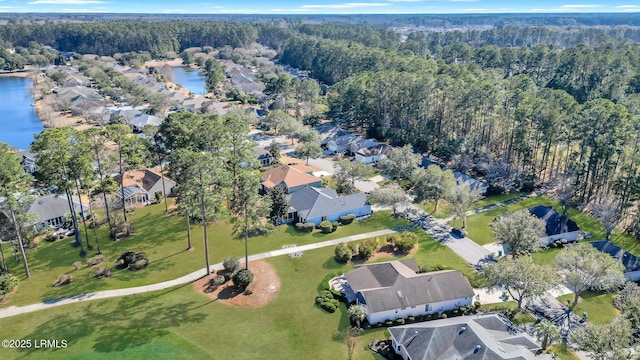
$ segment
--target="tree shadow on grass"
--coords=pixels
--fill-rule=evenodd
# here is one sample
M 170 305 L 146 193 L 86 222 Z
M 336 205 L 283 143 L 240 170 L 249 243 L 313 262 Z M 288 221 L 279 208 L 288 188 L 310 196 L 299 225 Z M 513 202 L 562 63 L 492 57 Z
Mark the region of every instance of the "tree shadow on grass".
M 170 332 L 170 328 L 190 323 L 198 323 L 205 319 L 208 314 L 195 310 L 201 307 L 193 301 L 166 306 L 165 295 L 181 288 L 177 287 L 167 290 L 149 294 L 134 295 L 105 301 L 88 303 L 82 307 L 71 307 L 64 317 L 56 317 L 43 323 L 24 339 L 51 339 L 66 340 L 70 349 L 81 340 L 88 338 L 93 340 L 93 351 L 104 353 L 121 351 L 146 344 Z M 64 351 L 64 349 L 54 350 L 37 349 L 33 348 L 22 351 L 28 355 L 37 351 L 40 356 L 44 352 Z

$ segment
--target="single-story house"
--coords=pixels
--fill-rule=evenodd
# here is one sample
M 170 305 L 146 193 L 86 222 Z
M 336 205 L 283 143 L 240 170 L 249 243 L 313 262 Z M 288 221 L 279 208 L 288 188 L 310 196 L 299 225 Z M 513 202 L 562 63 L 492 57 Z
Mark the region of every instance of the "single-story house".
M 256 156 L 256 158 L 261 167 L 267 167 L 272 165 L 274 161 L 274 159 L 270 152 L 266 149 L 259 146 L 255 146 L 253 150 Z
M 314 129 L 320 134 L 321 140 L 321 146 L 327 146 L 327 143 L 337 137 L 346 135 L 350 135 L 351 133 L 338 127 L 332 123 L 327 123 L 316 126 Z
M 134 206 L 145 205 L 155 201 L 155 193 L 159 192 L 163 194 L 163 188 L 162 177 L 158 172 L 147 169 L 143 171 L 129 171 L 124 173 L 124 178 L 123 183 L 125 203 L 129 206 Z M 164 193 L 167 195 L 171 194 L 173 188 L 176 184 L 176 182 L 164 176 Z M 122 189 L 118 188 L 116 192 L 117 197 L 122 198 Z M 114 179 L 119 185 L 120 179 L 120 175 L 116 175 Z
M 36 230 L 40 230 L 46 227 L 63 225 L 66 221 L 67 215 L 71 213 L 66 195 L 64 194 L 50 194 L 36 198 L 26 212 L 34 216 L 34 226 Z M 81 211 L 80 201 L 77 197 L 72 197 L 72 200 L 75 211 L 78 216 L 82 215 L 83 218 L 87 218 L 89 214 L 88 204 L 83 204 Z
M 261 182 L 264 192 L 276 186 L 282 187 L 286 193 L 290 194 L 307 187 L 320 187 L 322 184 L 322 179 L 312 175 L 313 171 L 311 168 L 301 164 L 297 164 L 293 165 L 283 165 L 266 171 L 262 173 Z
M 564 239 L 572 242 L 577 240 L 582 233 L 576 223 L 567 217 L 557 213 L 553 207 L 539 205 L 528 209 L 529 213 L 545 222 L 545 236 L 540 238 L 540 242 L 544 247 L 555 240 Z
M 534 354 L 541 348 L 535 340 L 526 333 L 518 331 L 516 327 L 507 319 L 494 313 L 478 315 L 456 317 L 393 327 L 388 329 L 391 335 L 392 345 L 394 351 L 405 360 L 427 359 L 432 360 L 473 359 L 494 360 L 517 360 L 552 359 L 550 354 Z
M 349 151 L 351 142 L 357 137 L 349 133 L 337 136 L 336 136 L 329 140 L 326 145 L 328 150 L 333 153 L 343 153 Z
M 395 319 L 428 314 L 437 314 L 464 306 L 471 305 L 474 295 L 474 291 L 469 282 L 459 270 L 447 270 L 424 273 L 418 273 L 419 269 L 413 259 L 362 265 L 351 271 L 344 274 L 346 282 L 341 286 L 348 300 L 364 306 L 367 313 L 366 317 L 370 324 L 374 324 Z
M 482 195 L 486 193 L 489 186 L 487 183 L 478 180 L 463 173 L 459 172 L 454 172 L 454 177 L 459 184 L 464 182 L 468 183 L 471 189 L 479 191 Z
M 338 221 L 341 216 L 353 214 L 357 217 L 361 217 L 371 215 L 372 211 L 365 194 L 360 193 L 339 197 L 334 189 L 311 187 L 307 187 L 287 196 L 287 200 L 290 207 L 286 219 L 282 222 L 312 222 L 318 226 L 322 220 L 334 221 Z
M 360 149 L 355 153 L 355 160 L 365 164 L 376 163 L 382 160 L 386 159 L 387 155 L 393 147 L 389 146 L 391 145 L 382 144 Z
M 364 149 L 370 148 L 378 145 L 378 141 L 374 138 L 370 138 L 368 139 L 360 137 L 357 137 L 353 139 L 349 145 L 349 150 L 351 154 L 356 154 L 359 150 Z
M 144 114 L 135 117 L 129 120 L 129 124 L 134 130 L 138 131 L 142 131 L 145 126 L 160 126 L 162 120 L 154 115 Z
M 611 242 L 604 240 L 590 242 L 591 245 L 600 251 L 608 254 L 622 263 L 624 270 L 624 275 L 627 280 L 636 282 L 640 280 L 640 259 L 624 250 Z

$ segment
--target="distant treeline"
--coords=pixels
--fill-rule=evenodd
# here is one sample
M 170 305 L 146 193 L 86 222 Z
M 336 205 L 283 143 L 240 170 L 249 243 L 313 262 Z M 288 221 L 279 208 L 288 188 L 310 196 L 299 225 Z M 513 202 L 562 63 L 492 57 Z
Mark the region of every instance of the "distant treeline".
M 0 38 L 16 46 L 21 46 L 25 47 L 32 41 L 51 46 L 61 51 L 75 52 L 85 54 L 110 55 L 117 53 L 136 51 L 148 51 L 154 58 L 163 56 L 168 52 L 180 52 L 186 48 L 204 46 L 221 47 L 227 45 L 234 47 L 243 47 L 257 40 L 257 30 L 253 25 L 233 22 L 189 22 L 179 21 L 157 22 L 129 21 L 117 21 L 100 23 L 49 23 L 41 25 L 24 25 L 20 24 L 0 26 Z

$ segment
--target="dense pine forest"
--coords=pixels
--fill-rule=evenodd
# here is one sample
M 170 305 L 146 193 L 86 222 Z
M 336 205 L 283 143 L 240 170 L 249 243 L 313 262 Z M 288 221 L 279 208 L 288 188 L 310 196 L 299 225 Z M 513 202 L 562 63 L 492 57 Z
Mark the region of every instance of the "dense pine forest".
M 632 213 L 640 196 L 640 29 L 631 17 L 614 17 L 607 23 L 601 18 L 580 15 L 573 19 L 549 16 L 541 26 L 541 18 L 493 17 L 469 17 L 464 24 L 457 17 L 423 18 L 403 17 L 402 25 L 411 27 L 400 32 L 388 27 L 338 23 L 310 24 L 295 18 L 276 21 L 213 22 L 209 21 L 142 21 L 128 20 L 76 23 L 49 21 L 41 23 L 9 23 L 0 27 L 0 37 L 7 45 L 32 49 L 36 43 L 50 46 L 61 51 L 107 55 L 134 51 L 147 53 L 156 58 L 194 46 L 243 47 L 257 41 L 276 50 L 281 64 L 309 71 L 311 77 L 326 85 L 327 118 L 346 120 L 351 127 L 395 145 L 412 145 L 417 150 L 437 155 L 460 170 L 484 177 L 499 191 L 521 188 L 532 189 L 543 184 L 570 183 L 575 203 L 591 202 L 603 194 L 617 195 L 626 212 Z M 457 24 L 455 31 L 435 30 L 421 27 L 445 27 Z M 392 25 L 373 16 L 368 21 Z M 4 53 L 6 63 L 14 55 Z

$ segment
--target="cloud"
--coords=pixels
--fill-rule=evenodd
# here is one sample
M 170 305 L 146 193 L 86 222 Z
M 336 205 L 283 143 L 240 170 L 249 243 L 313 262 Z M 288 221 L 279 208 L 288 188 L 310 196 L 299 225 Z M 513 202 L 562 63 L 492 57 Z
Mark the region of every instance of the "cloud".
M 27 3 L 33 5 L 43 4 L 56 5 L 77 5 L 96 4 L 100 4 L 105 3 L 104 1 L 96 0 L 37 0 L 33 1 Z
M 621 6 L 617 6 L 617 8 L 626 9 L 639 9 L 640 11 L 640 5 L 619 5 Z
M 387 6 L 392 5 L 389 3 L 345 3 L 341 4 L 330 4 L 322 5 L 318 4 L 308 5 L 303 5 L 299 8 L 304 9 L 346 9 L 355 8 L 376 7 Z
M 600 7 L 603 5 L 595 4 L 571 4 L 569 5 L 562 5 L 561 8 L 564 9 L 573 9 L 592 8 Z
M 447 0 L 450 2 L 476 2 L 480 0 L 478 0 Z
M 402 2 L 412 2 L 410 3 L 417 2 L 422 2 L 425 0 L 388 0 L 388 1 L 393 3 Z

